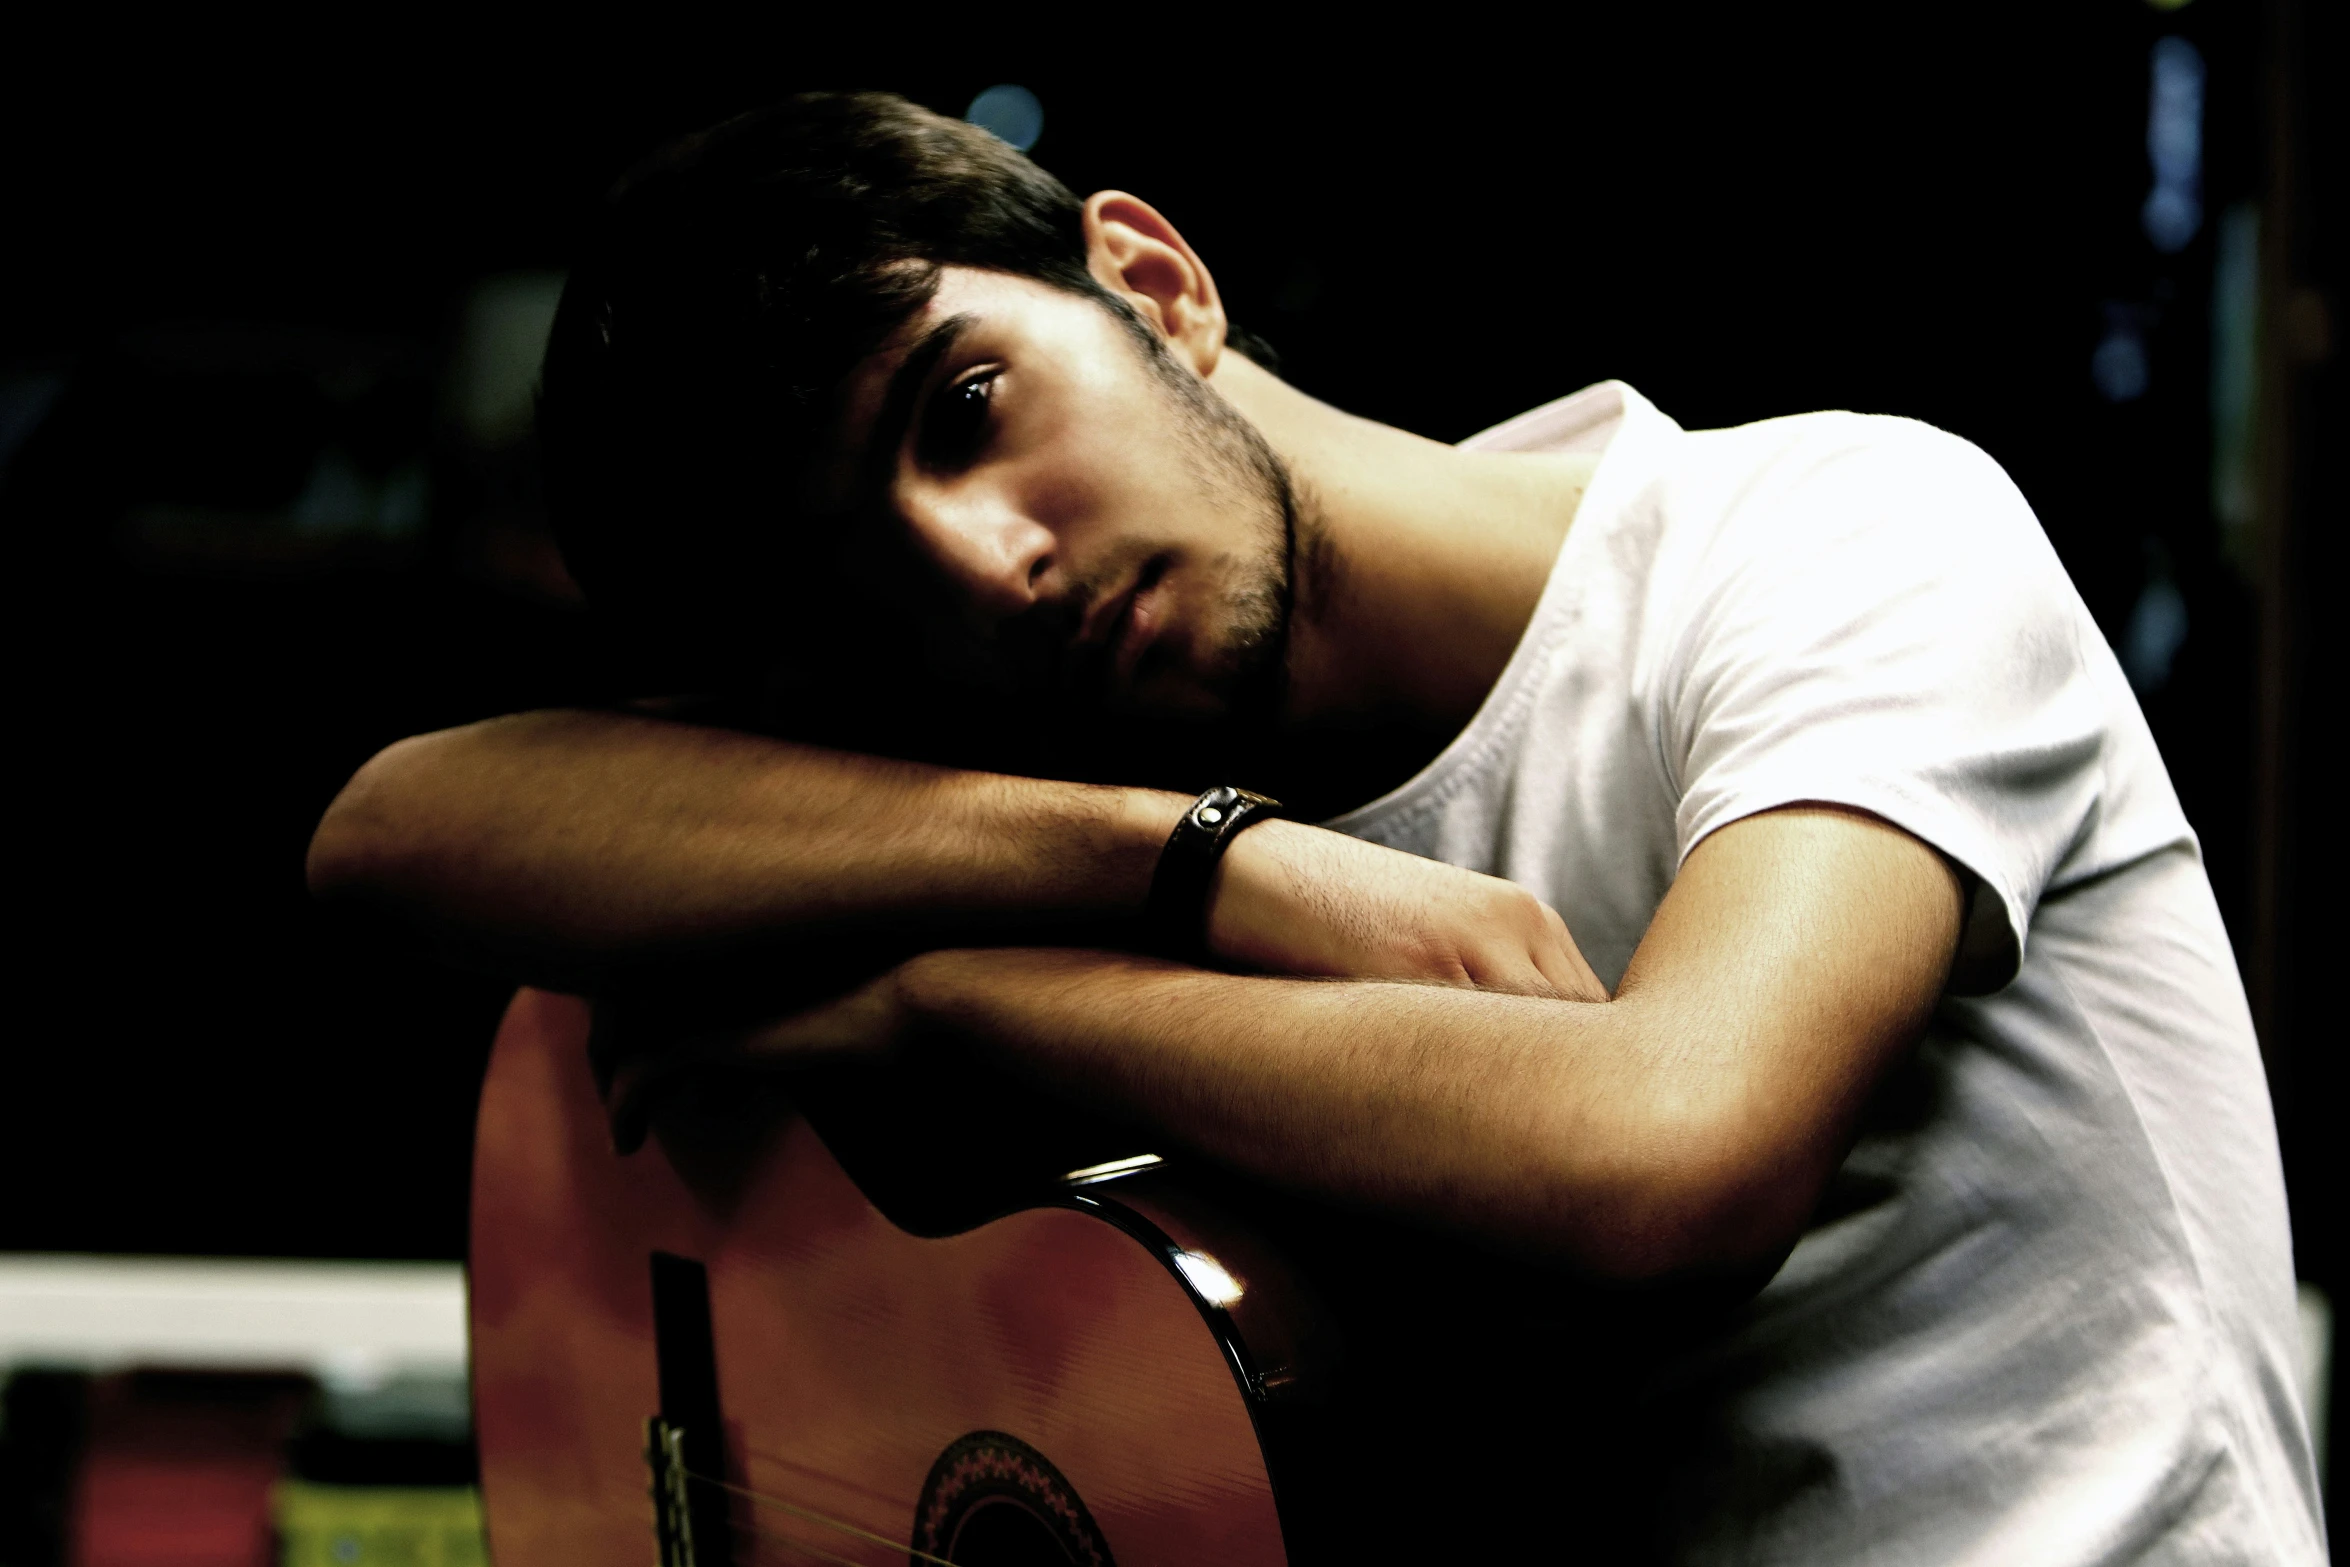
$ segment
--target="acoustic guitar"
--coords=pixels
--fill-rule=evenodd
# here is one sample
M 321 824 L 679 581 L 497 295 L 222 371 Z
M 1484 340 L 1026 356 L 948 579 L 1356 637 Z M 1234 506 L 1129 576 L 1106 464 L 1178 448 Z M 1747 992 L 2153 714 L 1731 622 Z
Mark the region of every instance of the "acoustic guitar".
M 950 1064 L 886 1073 L 708 1078 L 667 1104 L 639 1152 L 615 1155 L 589 1059 L 586 1003 L 527 989 L 514 1000 L 494 1046 L 477 1125 L 470 1275 L 474 1399 L 491 1554 L 501 1567 L 747 1567 L 754 1563 L 1017 1567 L 1455 1560 L 1502 1550 L 1543 1560 L 1623 1560 L 1641 1447 L 1621 1397 L 1677 1309 L 1534 1281 L 1508 1263 L 1247 1187 Z

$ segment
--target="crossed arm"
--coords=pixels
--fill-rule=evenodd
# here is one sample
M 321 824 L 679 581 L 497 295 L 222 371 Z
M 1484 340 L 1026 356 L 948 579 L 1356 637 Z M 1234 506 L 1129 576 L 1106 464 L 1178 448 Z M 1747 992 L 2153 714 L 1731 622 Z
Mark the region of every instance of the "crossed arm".
M 1076 946 L 980 947 L 1027 930 L 1046 940 L 1115 939 L 1133 919 L 1182 798 L 885 762 L 716 730 L 613 715 L 542 713 L 404 742 L 369 764 L 330 810 L 312 847 L 311 878 L 320 892 L 379 903 L 525 978 L 599 982 L 667 954 L 727 943 L 789 945 L 844 926 L 894 935 L 919 951 L 844 995 L 727 1040 L 727 1050 L 782 1065 L 892 1051 L 917 1033 L 954 1039 L 1064 1092 L 1116 1106 L 1202 1152 L 1271 1180 L 1427 1221 L 1536 1257 L 1614 1278 L 1652 1278 L 1750 1263 L 1791 1241 L 1846 1149 L 1872 1085 L 1923 1026 L 1945 981 L 1960 929 L 1961 884 L 1933 849 L 1872 817 L 1827 807 L 1773 811 L 1723 827 L 1693 850 L 1612 999 L 1591 977 L 1556 914 L 1513 885 L 1286 822 L 1251 828 L 1232 847 L 1211 905 L 1211 943 L 1237 975 Z

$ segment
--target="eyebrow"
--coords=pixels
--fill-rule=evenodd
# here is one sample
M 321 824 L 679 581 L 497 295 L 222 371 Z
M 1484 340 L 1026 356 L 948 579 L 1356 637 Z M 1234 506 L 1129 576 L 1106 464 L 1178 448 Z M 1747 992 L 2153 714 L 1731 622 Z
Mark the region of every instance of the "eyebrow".
M 965 313 L 950 316 L 930 328 L 919 338 L 891 374 L 881 407 L 865 444 L 862 467 L 867 487 L 876 490 L 885 488 L 914 416 L 916 401 L 937 363 L 950 351 L 962 333 L 977 322 L 977 316 Z

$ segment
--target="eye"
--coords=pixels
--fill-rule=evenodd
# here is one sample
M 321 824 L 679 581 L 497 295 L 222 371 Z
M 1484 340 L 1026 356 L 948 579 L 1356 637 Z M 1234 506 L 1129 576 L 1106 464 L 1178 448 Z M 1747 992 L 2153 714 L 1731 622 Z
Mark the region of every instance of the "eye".
M 1000 368 L 989 368 L 948 384 L 935 396 L 924 417 L 917 452 L 925 466 L 950 467 L 963 465 L 974 459 L 985 445 Z

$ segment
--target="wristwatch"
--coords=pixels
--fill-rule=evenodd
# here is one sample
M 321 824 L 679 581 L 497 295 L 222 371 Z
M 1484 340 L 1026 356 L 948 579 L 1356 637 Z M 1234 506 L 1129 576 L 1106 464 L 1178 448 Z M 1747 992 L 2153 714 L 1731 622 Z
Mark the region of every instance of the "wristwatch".
M 1206 963 L 1210 957 L 1207 939 L 1208 898 L 1216 866 L 1232 840 L 1249 825 L 1283 815 L 1280 801 L 1232 786 L 1218 786 L 1201 793 L 1185 812 L 1161 852 L 1146 903 L 1145 919 L 1151 946 L 1163 955 L 1192 963 Z

